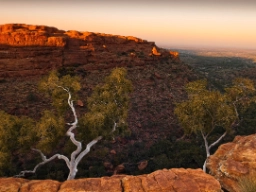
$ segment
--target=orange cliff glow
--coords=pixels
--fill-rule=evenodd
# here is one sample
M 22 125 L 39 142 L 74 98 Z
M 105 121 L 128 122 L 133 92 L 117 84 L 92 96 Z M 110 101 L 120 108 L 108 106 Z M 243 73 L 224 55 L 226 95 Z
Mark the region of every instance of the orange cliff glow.
M 60 30 L 54 27 L 38 25 L 14 24 L 9 24 L 5 25 L 0 25 L 0 66 L 3 70 L 0 72 L 0 76 L 5 77 L 9 77 L 41 74 L 45 73 L 51 69 L 66 66 L 71 66 L 73 65 L 80 66 L 81 70 L 89 70 L 109 68 L 125 66 L 140 66 L 153 63 L 156 55 L 160 60 L 163 59 L 168 60 L 171 62 L 179 62 L 178 52 L 174 54 L 164 49 L 157 47 L 154 42 L 150 42 L 131 36 L 123 36 L 101 33 L 85 32 L 81 32 L 73 30 L 69 31 Z

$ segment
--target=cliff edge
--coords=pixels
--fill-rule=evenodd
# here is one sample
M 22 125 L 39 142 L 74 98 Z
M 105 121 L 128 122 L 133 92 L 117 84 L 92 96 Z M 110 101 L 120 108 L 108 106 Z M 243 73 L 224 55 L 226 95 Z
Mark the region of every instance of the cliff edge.
M 23 179 L 13 178 L 0 178 L 0 192 L 6 192 L 4 191 L 13 192 L 78 192 L 83 191 L 87 192 L 91 191 L 96 192 L 137 192 L 141 191 L 146 192 L 201 192 L 222 192 L 219 182 L 209 175 L 204 173 L 201 169 L 171 169 L 169 170 L 165 169 L 163 170 L 159 170 L 147 175 L 134 176 L 118 175 L 110 177 L 94 178 L 81 179 L 66 181 L 62 183 L 57 181 L 49 180 L 33 180 L 31 181 Z
M 68 31 L 60 30 L 54 27 L 43 26 L 39 25 L 15 24 L 7 24 L 3 25 L 0 25 L 0 77 L 8 77 L 27 76 L 43 74 L 53 69 L 68 66 L 74 66 L 78 68 L 82 71 L 127 66 L 145 65 L 154 61 L 155 57 L 178 59 L 178 52 L 169 52 L 163 49 L 157 48 L 154 42 L 150 42 L 131 36 L 123 36 L 89 32 L 81 32 L 72 30 Z

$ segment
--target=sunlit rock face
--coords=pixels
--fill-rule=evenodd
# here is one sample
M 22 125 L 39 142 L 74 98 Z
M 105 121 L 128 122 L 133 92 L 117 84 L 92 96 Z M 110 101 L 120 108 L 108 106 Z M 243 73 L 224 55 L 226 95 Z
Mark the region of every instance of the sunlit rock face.
M 243 136 L 236 136 L 233 142 L 228 143 L 221 145 L 215 153 L 210 157 L 208 161 L 207 166 L 211 173 L 215 178 L 219 180 L 224 189 L 230 192 L 239 192 L 237 185 L 237 180 L 243 176 L 246 176 L 255 172 L 256 170 L 256 133 L 255 135 Z
M 172 54 L 163 49 L 157 48 L 154 42 L 150 42 L 135 37 L 114 35 L 99 33 L 73 31 L 75 30 L 68 31 L 60 30 L 54 27 L 20 24 L 8 24 L 4 25 L 0 25 L 0 77 L 12 77 L 34 75 L 43 74 L 52 69 L 68 66 L 73 66 L 77 67 L 82 71 L 110 68 L 122 66 L 137 66 L 149 64 L 155 62 L 154 54 L 152 56 L 152 49 L 157 50 L 157 54 L 162 57 L 157 59 L 165 59 L 167 58 L 176 59 Z
M 182 169 L 159 170 L 147 175 L 134 176 L 120 175 L 116 175 L 111 177 L 93 178 L 80 179 L 67 181 L 62 183 L 57 181 L 49 180 L 32 180 L 32 181 L 23 179 L 13 178 L 0 178 L 0 192 L 69 192 L 91 191 L 96 192 L 137 192 L 141 191 L 146 192 L 214 192 L 222 192 L 219 182 L 209 175 L 205 173 L 200 169 L 186 169 L 180 168 Z

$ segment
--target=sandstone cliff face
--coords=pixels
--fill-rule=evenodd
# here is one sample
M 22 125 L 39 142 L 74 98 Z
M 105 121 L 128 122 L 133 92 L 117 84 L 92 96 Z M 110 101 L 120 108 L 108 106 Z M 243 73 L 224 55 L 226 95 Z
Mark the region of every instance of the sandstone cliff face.
M 219 180 L 224 189 L 230 192 L 239 192 L 240 190 L 238 189 L 237 182 L 239 178 L 252 174 L 256 171 L 256 135 L 250 135 L 248 136 L 236 136 L 233 142 L 228 143 L 221 145 L 215 153 L 210 157 L 208 161 L 207 166 L 209 168 L 210 172 L 215 178 Z
M 147 175 L 136 176 L 132 176 L 118 175 L 110 177 L 94 178 L 80 179 L 67 181 L 63 183 L 51 180 L 42 180 L 44 181 L 35 180 L 29 181 L 29 180 L 14 178 L 0 178 L 0 192 L 70 192 L 78 192 L 82 191 L 87 192 L 91 191 L 96 192 L 165 192 L 222 192 L 219 182 L 211 176 L 206 174 L 200 169 L 192 170 L 194 169 L 169 169 L 171 170 L 163 169 L 165 170 L 160 170 Z
M 4 25 L 0 25 L 0 77 L 12 77 L 34 75 L 43 74 L 54 68 L 69 66 L 74 66 L 79 67 L 83 70 L 87 71 L 88 70 L 110 68 L 121 66 L 134 65 L 144 65 L 154 61 L 154 55 L 149 56 L 152 52 L 153 47 L 154 49 L 154 53 L 157 52 L 155 44 L 135 37 L 125 36 L 111 35 L 100 33 L 69 31 L 65 31 L 52 27 L 21 24 L 8 24 Z M 165 56 L 177 59 L 177 53 L 169 53 L 162 50 L 162 52 L 165 52 Z

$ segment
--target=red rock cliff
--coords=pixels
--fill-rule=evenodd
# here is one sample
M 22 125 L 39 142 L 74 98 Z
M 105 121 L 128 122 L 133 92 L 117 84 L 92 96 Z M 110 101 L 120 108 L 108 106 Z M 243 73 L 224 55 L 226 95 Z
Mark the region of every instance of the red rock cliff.
M 154 61 L 155 54 L 152 54 L 153 47 L 155 53 L 157 51 L 154 42 L 149 42 L 135 37 L 127 36 L 110 35 L 101 33 L 70 31 L 65 31 L 52 27 L 21 24 L 7 24 L 5 25 L 0 25 L 0 77 L 7 77 L 33 75 L 44 73 L 49 70 L 57 67 L 68 66 L 79 66 L 84 70 L 86 70 L 110 68 L 118 66 L 137 65 L 144 65 Z M 159 56 L 164 57 L 172 57 L 173 59 L 177 59 L 177 54 L 172 54 L 158 48 Z

